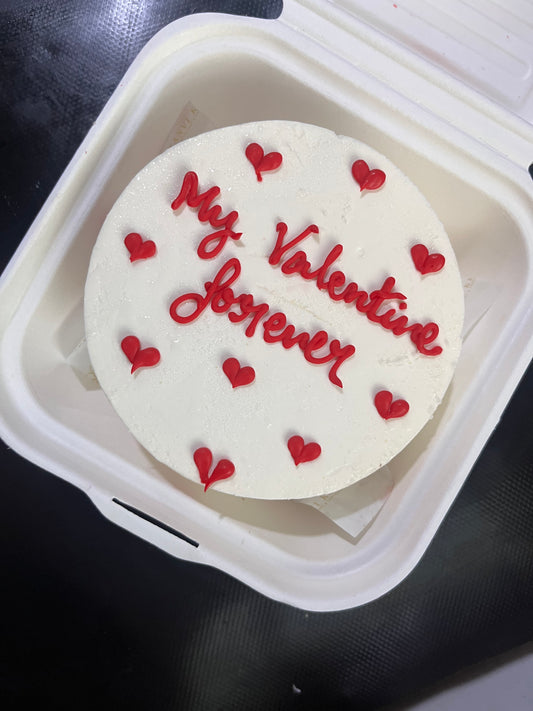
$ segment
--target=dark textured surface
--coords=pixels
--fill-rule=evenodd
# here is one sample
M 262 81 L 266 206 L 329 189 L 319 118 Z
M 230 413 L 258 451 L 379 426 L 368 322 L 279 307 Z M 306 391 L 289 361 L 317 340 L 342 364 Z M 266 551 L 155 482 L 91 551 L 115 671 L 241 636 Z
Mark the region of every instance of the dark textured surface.
M 519 646 L 533 639 L 533 423 L 532 418 L 533 372 L 531 367 L 421 563 L 405 581 L 384 597 L 359 609 L 327 614 L 308 613 L 270 601 L 221 572 L 176 560 L 107 522 L 80 491 L 31 465 L 1 444 L 0 510 L 2 562 L 2 651 L 0 693 L 5 710 L 51 705 L 54 709 L 182 709 L 188 711 L 310 709 L 378 709 L 417 694 L 451 674 Z M 64 0 L 3 1 L 1 26 L 3 79 L 1 100 L 2 228 L 0 267 L 4 266 L 98 113 L 141 47 L 162 26 L 188 12 L 214 9 L 274 18 L 281 10 L 277 2 L 95 0 L 86 4 Z

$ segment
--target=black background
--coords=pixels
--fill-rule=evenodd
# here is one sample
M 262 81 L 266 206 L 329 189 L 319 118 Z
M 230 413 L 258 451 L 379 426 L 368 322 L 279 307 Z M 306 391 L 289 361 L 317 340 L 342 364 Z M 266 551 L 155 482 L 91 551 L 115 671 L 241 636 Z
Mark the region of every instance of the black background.
M 387 595 L 363 607 L 336 613 L 309 613 L 268 600 L 220 571 L 176 560 L 106 521 L 80 491 L 34 466 L 0 443 L 0 488 L 2 660 L 0 686 L 2 709 L 22 709 L 46 704 L 56 709 L 182 709 L 187 711 L 309 709 L 379 709 L 431 691 L 435 684 L 497 655 L 518 653 L 533 637 L 533 371 L 531 367 L 422 561 L 406 580 Z M 158 29 L 182 15 L 203 11 L 221 11 L 275 18 L 282 4 L 247 0 L 147 1 L 2 0 L 1 4 L 2 74 L 1 102 L 2 230 L 0 265 L 3 269 L 68 162 L 136 54 Z

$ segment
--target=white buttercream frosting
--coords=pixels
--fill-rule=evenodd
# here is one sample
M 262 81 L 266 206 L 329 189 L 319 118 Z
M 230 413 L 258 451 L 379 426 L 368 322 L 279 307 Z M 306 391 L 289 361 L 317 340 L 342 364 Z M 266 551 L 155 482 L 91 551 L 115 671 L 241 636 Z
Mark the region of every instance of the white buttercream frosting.
M 102 388 L 134 436 L 153 456 L 190 480 L 201 482 L 193 454 L 201 446 L 213 452 L 213 466 L 221 459 L 228 459 L 236 466 L 233 476 L 213 484 L 217 490 L 241 496 L 270 499 L 302 498 L 334 492 L 372 473 L 401 451 L 432 416 L 447 389 L 459 355 L 463 312 L 463 293 L 455 256 L 444 228 L 419 190 L 385 157 L 360 142 L 314 126 L 275 120 L 216 130 L 178 144 L 155 159 L 133 179 L 109 213 L 93 250 L 85 291 L 86 336 L 92 364 Z M 232 324 L 225 313 L 214 313 L 209 305 L 195 321 L 182 325 L 171 318 L 169 310 L 173 300 L 187 293 L 205 294 L 205 286 L 229 259 L 238 258 L 243 271 L 231 287 L 236 294 L 252 293 L 255 303 L 268 303 L 271 315 L 281 310 L 298 333 L 325 330 L 330 338 L 355 347 L 355 354 L 339 366 L 340 389 L 327 378 L 332 364 L 309 364 L 298 345 L 290 349 L 264 341 L 261 323 L 252 337 L 244 335 L 251 318 Z M 442 346 L 439 356 L 422 355 L 407 334 L 396 336 L 349 304 L 334 301 L 311 280 L 281 273 L 281 263 L 299 249 L 305 252 L 313 270 L 319 267 L 334 245 L 341 243 L 344 249 L 327 274 L 339 270 L 368 293 L 381 288 L 386 277 L 395 277 L 395 289 L 406 296 L 408 322 L 437 322 L 440 333 L 429 347 Z M 175 211 L 171 207 L 189 170 L 197 173 L 200 193 L 219 185 L 221 194 L 211 203 L 222 206 L 221 214 L 238 211 L 234 230 L 243 234 L 239 241 L 230 240 L 218 256 L 201 260 L 196 252 L 203 237 L 217 230 L 198 219 L 198 210 L 185 205 Z M 142 347 L 158 348 L 160 363 L 131 372 L 131 364 L 121 348 L 121 340 L 130 334 L 138 337 Z M 283 156 L 280 168 L 263 173 L 260 183 L 244 151 L 252 141 Z M 279 266 L 269 264 L 280 221 L 287 225 L 286 243 L 313 223 L 320 229 L 284 255 Z M 377 190 L 360 190 L 351 173 L 352 163 L 360 158 L 386 174 L 385 184 Z M 424 275 L 415 269 L 410 250 L 417 242 L 446 258 L 442 270 Z M 405 416 L 384 420 L 375 408 L 374 395 L 382 389 L 410 403 Z M 221 366 L 230 356 L 255 369 L 255 381 L 233 389 Z M 132 231 L 157 244 L 155 256 L 131 263 L 123 240 Z M 321 455 L 296 466 L 286 443 L 293 434 L 320 445 Z M 398 306 L 398 300 L 386 301 L 379 313 Z

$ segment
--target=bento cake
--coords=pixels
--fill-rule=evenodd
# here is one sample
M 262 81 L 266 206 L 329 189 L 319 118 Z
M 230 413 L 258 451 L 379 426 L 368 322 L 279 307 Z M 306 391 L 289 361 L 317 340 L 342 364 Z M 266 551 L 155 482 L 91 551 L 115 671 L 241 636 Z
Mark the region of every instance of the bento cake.
M 319 127 L 287 121 L 267 121 L 219 129 L 180 143 L 157 157 L 132 180 L 109 213 L 93 249 L 85 290 L 86 337 L 93 368 L 106 395 L 135 438 L 159 461 L 210 491 L 263 499 L 299 499 L 338 491 L 379 469 L 406 446 L 434 414 L 449 384 L 460 352 L 463 315 L 463 293 L 456 258 L 442 224 L 418 189 L 387 158 L 360 142 Z

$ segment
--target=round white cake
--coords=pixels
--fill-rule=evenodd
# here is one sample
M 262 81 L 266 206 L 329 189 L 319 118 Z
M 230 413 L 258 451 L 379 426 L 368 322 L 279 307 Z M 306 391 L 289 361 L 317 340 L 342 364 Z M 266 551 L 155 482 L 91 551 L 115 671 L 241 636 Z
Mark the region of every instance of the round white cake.
M 85 317 L 88 348 L 96 376 L 115 409 L 137 440 L 157 459 L 203 487 L 246 497 L 269 499 L 298 499 L 334 492 L 378 470 L 407 445 L 432 416 L 447 389 L 460 352 L 464 305 L 461 282 L 455 256 L 444 228 L 421 193 L 388 159 L 360 142 L 311 125 L 270 120 L 216 130 L 178 144 L 155 159 L 133 179 L 109 213 L 93 250 L 85 291 Z

